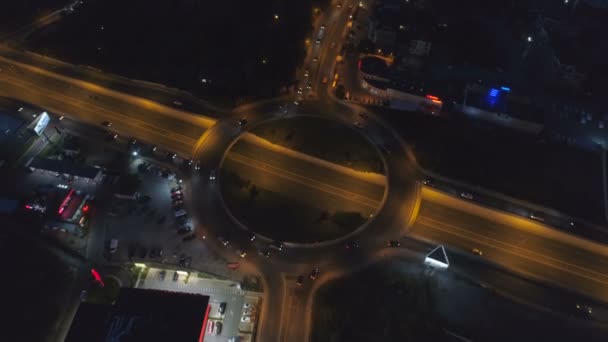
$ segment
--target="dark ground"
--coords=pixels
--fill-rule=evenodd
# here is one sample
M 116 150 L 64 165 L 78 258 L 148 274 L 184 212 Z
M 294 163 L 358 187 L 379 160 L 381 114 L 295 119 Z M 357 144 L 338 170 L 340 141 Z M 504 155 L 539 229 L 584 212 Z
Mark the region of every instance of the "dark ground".
M 442 341 L 462 341 L 445 333 L 446 330 L 474 341 L 603 341 L 606 331 L 588 326 L 585 320 L 545 313 L 511 301 L 487 289 L 482 288 L 448 271 L 429 274 L 421 264 L 400 261 L 381 263 L 322 287 L 314 299 L 312 341 L 318 342 L 329 341 Z
M 523 134 L 462 119 L 453 119 L 439 118 L 424 114 L 383 110 L 382 116 L 399 130 L 405 139 L 413 148 L 417 159 L 422 167 L 447 177 L 499 192 L 516 198 L 554 208 L 567 214 L 600 223 L 604 222 L 602 182 L 602 168 L 600 155 L 571 146 L 543 143 L 540 137 Z
M 69 3 L 67 0 L 20 0 L 14 1 L 3 1 L 0 7 L 0 36 L 13 31 L 18 28 L 44 15 L 62 7 Z
M 303 59 L 305 52 L 304 40 L 310 29 L 313 1 L 284 2 L 268 0 L 246 2 L 234 0 L 207 2 L 192 0 L 161 0 L 153 3 L 143 0 L 122 1 L 118 0 L 88 2 L 75 13 L 65 17 L 59 25 L 31 37 L 29 47 L 40 52 L 72 63 L 91 65 L 107 71 L 134 78 L 152 81 L 192 91 L 201 96 L 218 97 L 233 104 L 246 98 L 277 95 L 293 82 L 295 69 Z M 279 14 L 279 20 L 274 19 L 274 13 Z M 200 82 L 204 77 L 208 83 Z

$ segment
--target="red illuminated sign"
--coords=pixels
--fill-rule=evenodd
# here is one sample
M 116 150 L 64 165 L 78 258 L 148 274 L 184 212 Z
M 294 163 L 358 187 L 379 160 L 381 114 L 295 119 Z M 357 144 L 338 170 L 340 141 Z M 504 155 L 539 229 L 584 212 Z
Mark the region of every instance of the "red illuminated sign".
M 61 215 L 65 209 L 65 207 L 67 203 L 71 198 L 72 195 L 74 191 L 74 189 L 71 189 L 67 196 L 64 199 L 61 205 L 60 205 L 58 213 Z
M 105 286 L 105 285 L 100 275 L 95 269 L 91 269 L 91 273 L 97 282 L 103 287 Z
M 203 342 L 206 329 L 207 328 L 208 318 L 211 307 L 209 304 L 206 309 L 206 311 L 202 325 L 201 330 L 199 337 L 199 342 Z
M 82 211 L 86 213 L 86 211 L 87 213 L 89 209 L 89 205 L 87 204 L 83 206 Z

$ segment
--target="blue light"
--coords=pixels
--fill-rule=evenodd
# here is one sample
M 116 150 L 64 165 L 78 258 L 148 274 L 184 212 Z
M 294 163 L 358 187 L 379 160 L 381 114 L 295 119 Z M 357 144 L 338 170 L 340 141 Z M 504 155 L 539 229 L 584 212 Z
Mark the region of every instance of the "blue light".
M 496 97 L 497 96 L 499 91 L 496 89 L 492 88 L 491 90 L 490 88 L 490 92 L 489 95 L 493 97 Z
M 509 92 L 512 90 L 508 87 L 502 86 L 501 89 L 504 91 Z

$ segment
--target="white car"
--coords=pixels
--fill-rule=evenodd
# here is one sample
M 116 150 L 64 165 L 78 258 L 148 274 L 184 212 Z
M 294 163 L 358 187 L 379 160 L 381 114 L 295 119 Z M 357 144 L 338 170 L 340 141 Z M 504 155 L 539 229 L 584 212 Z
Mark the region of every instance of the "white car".
M 209 180 L 212 182 L 214 182 L 216 178 L 216 175 L 215 170 L 211 170 L 209 177 Z
M 471 200 L 473 199 L 473 195 L 470 193 L 466 192 L 462 192 L 460 195 L 461 197 Z

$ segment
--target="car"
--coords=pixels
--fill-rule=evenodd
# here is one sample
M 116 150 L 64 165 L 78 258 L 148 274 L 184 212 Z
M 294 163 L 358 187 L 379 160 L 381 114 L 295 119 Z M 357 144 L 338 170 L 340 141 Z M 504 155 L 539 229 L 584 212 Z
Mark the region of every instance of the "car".
M 194 167 L 195 171 L 199 171 L 201 169 L 201 165 L 200 163 L 196 163 Z
M 138 141 L 134 138 L 130 138 L 132 139 L 129 139 L 128 144 L 130 147 L 133 147 L 137 142 Z
M 304 280 L 304 276 L 303 275 L 299 275 L 296 281 L 296 283 L 299 287 L 300 286 L 303 284 Z
M 359 248 L 359 243 L 355 241 L 350 241 L 345 244 L 346 249 L 352 249 Z
M 249 241 L 253 241 L 257 238 L 256 237 L 255 233 L 250 233 L 249 236 Z
M 171 190 L 171 193 L 178 192 L 176 191 L 181 191 L 182 189 L 182 187 L 180 186 L 175 186 L 177 187 L 173 187 Z
M 108 132 L 110 133 L 107 133 L 106 137 L 106 141 L 111 141 L 109 142 L 117 140 L 119 136 L 118 135 L 118 134 L 112 132 Z
M 118 240 L 116 239 L 111 239 L 109 246 L 109 252 L 113 254 L 117 252 L 118 246 Z
M 341 8 L 342 7 L 342 3 L 338 3 L 337 6 L 337 8 Z
M 314 63 L 318 62 L 318 57 L 314 57 L 313 60 L 313 62 L 316 62 Z
M 483 253 L 480 249 L 476 248 L 473 248 L 471 251 L 472 253 L 476 255 L 481 256 L 483 255 Z
M 194 161 L 191 159 L 184 159 L 183 161 L 183 165 L 186 166 L 190 166 L 192 165 Z
M 245 315 L 241 316 L 241 322 L 246 323 L 250 323 L 251 321 L 251 316 L 249 315 Z
M 400 247 L 401 245 L 399 241 L 394 240 L 391 240 L 387 241 L 387 246 L 390 247 Z
M 175 270 L 173 277 L 173 281 L 177 281 L 179 278 L 179 273 L 176 271 Z
M 421 182 L 425 185 L 431 185 L 431 181 L 427 179 L 426 179 Z
M 321 39 L 316 39 L 316 44 L 320 44 L 321 43 Z
M 222 328 L 223 327 L 222 323 L 218 321 L 219 322 L 216 322 L 214 329 L 214 334 L 217 335 L 221 334 Z
M 151 148 L 151 151 L 154 152 L 159 148 L 155 145 L 154 144 Z
M 303 90 L 300 86 L 297 91 L 297 94 L 300 95 L 303 93 Z
M 309 71 L 307 70 L 305 70 L 304 75 L 304 77 L 308 77 L 309 75 Z
M 176 153 L 168 152 L 167 155 L 167 159 L 172 160 L 174 160 L 177 156 L 177 154 Z
M 586 316 L 590 316 L 592 313 L 592 309 L 590 306 L 578 303 L 576 305 L 576 309 L 581 313 Z
M 283 243 L 279 241 L 274 241 L 268 246 L 271 248 L 275 249 L 279 251 L 282 251 L 283 249 Z
M 207 330 L 208 334 L 213 334 L 214 329 L 215 321 L 208 321 Z
M 471 193 L 465 192 L 463 192 L 459 195 L 463 198 L 470 199 L 468 200 L 473 200 L 473 195 Z
M 544 218 L 538 215 L 534 214 L 530 214 L 530 218 L 537 221 L 542 222 L 544 222 Z
M 368 114 L 364 112 L 361 112 L 358 114 L 361 118 L 366 119 L 368 118 Z
M 364 127 L 362 122 L 361 122 L 357 120 L 357 121 L 354 122 L 353 125 L 358 128 L 362 128 Z
M 173 104 L 177 106 L 181 106 L 184 104 L 180 101 L 178 100 L 174 100 L 176 101 L 173 101 Z
M 229 244 L 229 240 L 226 238 L 222 236 L 218 236 L 218 240 L 225 246 L 227 246 Z
M 63 115 L 59 117 L 58 120 L 61 121 L 65 118 L 64 117 Z
M 211 170 L 209 176 L 209 178 L 210 182 L 214 182 L 216 178 L 216 174 L 215 170 Z
M 106 127 L 110 127 L 112 126 L 112 122 L 107 121 L 103 121 L 102 124 L 102 125 Z
M 306 89 L 311 90 L 312 88 L 312 84 L 311 82 L 307 82 Z
M 219 305 L 218 312 L 223 315 L 225 312 L 227 304 L 226 302 L 221 302 Z
M 246 124 L 247 126 L 248 120 L 245 118 L 240 118 L 242 119 L 238 120 L 238 124 L 239 126 L 244 127 Z
M 270 258 L 271 254 L 272 253 L 268 250 L 259 250 L 258 253 L 258 255 L 261 255 L 267 258 Z
M 309 279 L 313 280 L 317 279 L 320 273 L 320 272 L 319 268 L 315 268 L 309 275 Z
M 321 25 L 320 28 L 321 29 L 323 30 L 327 27 L 325 25 Z
M 244 251 L 239 249 L 239 250 L 236 251 L 237 254 L 242 258 L 243 258 L 248 254 Z

